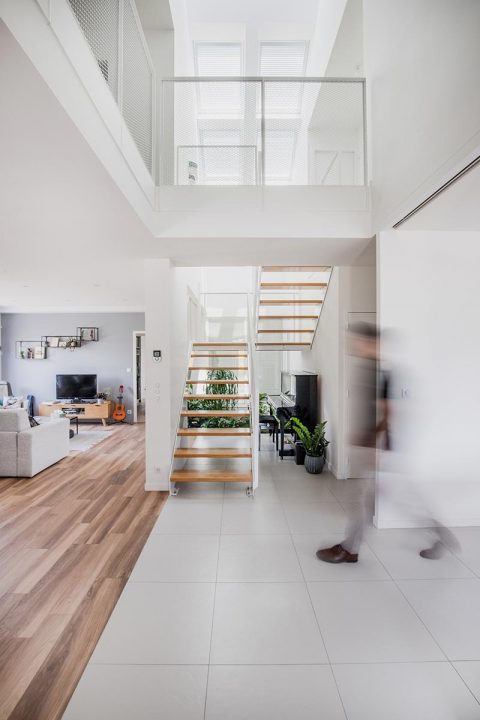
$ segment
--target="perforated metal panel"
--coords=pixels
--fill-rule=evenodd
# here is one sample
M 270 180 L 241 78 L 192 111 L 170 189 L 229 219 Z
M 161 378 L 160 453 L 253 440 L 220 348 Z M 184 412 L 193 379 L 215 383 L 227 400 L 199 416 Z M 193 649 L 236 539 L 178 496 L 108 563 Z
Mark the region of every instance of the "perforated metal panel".
M 261 128 L 261 114 L 257 111 L 260 106 L 261 84 L 257 81 L 198 81 L 193 80 L 184 82 L 165 81 L 163 100 L 162 182 L 166 184 L 219 185 L 255 185 L 261 183 L 261 140 L 257 139 Z
M 364 115 L 363 82 L 296 78 L 286 79 L 282 76 L 279 80 L 271 79 L 236 80 L 216 79 L 165 81 L 163 97 L 162 184 L 221 185 L 248 185 L 255 184 L 276 185 L 361 185 L 365 183 L 364 162 Z
M 97 61 L 99 68 L 107 83 L 114 97 L 118 100 L 118 58 L 119 50 L 118 46 L 119 32 L 119 0 L 68 0 Z
M 148 169 L 152 171 L 152 107 L 153 103 L 152 74 L 135 16 L 129 0 L 123 0 L 123 72 L 122 95 L 122 109 L 124 118 L 140 153 Z

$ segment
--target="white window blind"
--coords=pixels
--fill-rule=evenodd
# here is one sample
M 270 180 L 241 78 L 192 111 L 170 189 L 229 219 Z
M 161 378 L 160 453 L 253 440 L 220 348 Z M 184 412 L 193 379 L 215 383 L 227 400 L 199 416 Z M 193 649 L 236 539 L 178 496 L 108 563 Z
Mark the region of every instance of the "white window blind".
M 200 76 L 240 76 L 242 73 L 242 58 L 241 45 L 236 43 L 196 43 L 195 50 L 196 73 Z
M 195 48 L 195 62 L 197 75 L 204 77 L 214 77 L 218 76 L 237 77 L 241 75 L 242 57 L 242 48 L 240 44 L 234 43 L 196 43 Z M 201 115 L 237 115 L 242 111 L 243 103 L 243 83 L 231 81 L 233 82 L 206 82 L 198 83 L 198 108 Z
M 307 48 L 306 42 L 287 42 L 283 43 L 261 43 L 260 50 L 260 75 L 268 77 L 283 76 L 302 77 L 305 73 Z M 267 115 L 300 115 L 303 93 L 303 83 L 295 83 L 267 82 L 265 88 L 265 111 Z
M 261 43 L 260 48 L 260 74 L 263 76 L 304 76 L 306 64 L 306 56 L 307 46 L 306 42 L 284 42 L 280 43 Z

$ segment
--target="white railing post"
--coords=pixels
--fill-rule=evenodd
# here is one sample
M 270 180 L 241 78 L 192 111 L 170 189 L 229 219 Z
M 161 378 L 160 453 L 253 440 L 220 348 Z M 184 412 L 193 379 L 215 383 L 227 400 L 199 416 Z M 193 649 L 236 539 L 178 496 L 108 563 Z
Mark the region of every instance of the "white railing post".
M 171 495 L 177 494 L 176 490 L 172 486 L 170 478 L 174 469 L 175 457 L 175 453 L 179 436 L 178 433 L 182 419 L 181 413 L 183 409 L 184 397 L 183 397 L 188 380 L 190 363 L 193 347 L 193 343 L 191 340 L 189 343 L 185 375 L 181 395 L 179 406 L 177 424 L 176 426 L 177 430 L 173 439 L 172 446 L 171 458 L 169 476 L 169 490 Z
M 247 301 L 248 329 L 248 349 L 250 392 L 251 396 L 250 409 L 250 424 L 252 433 L 251 438 L 252 460 L 252 486 L 253 492 L 258 487 L 259 481 L 259 451 L 258 447 L 259 433 L 259 397 L 257 385 L 257 374 L 255 352 L 255 334 L 254 336 L 255 309 L 256 305 L 252 294 L 247 294 Z

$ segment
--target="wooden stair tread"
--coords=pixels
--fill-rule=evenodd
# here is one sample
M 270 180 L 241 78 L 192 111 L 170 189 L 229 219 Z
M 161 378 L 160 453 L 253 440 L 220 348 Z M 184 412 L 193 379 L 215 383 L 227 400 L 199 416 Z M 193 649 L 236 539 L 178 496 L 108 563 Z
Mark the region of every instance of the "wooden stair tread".
M 205 370 L 221 370 L 244 371 L 248 371 L 248 367 L 243 366 L 239 367 L 229 366 L 216 367 L 210 366 L 189 366 L 188 371 Z
M 331 266 L 317 266 L 313 265 L 311 266 L 299 265 L 301 266 L 262 266 L 262 271 L 265 272 L 327 272 L 331 270 Z
M 198 353 L 192 353 L 191 358 L 203 357 L 208 358 L 246 358 L 249 356 L 246 354 L 228 354 Z
M 283 319 L 304 320 L 317 320 L 319 315 L 259 315 L 257 320 L 276 320 Z
M 175 457 L 182 458 L 250 458 L 252 454 L 251 448 L 207 448 L 178 448 L 175 452 Z
M 177 435 L 189 437 L 203 437 L 208 436 L 212 437 L 221 436 L 251 436 L 251 428 L 181 428 L 177 431 Z
M 293 342 L 285 341 L 286 342 L 280 341 L 276 341 L 278 342 L 257 342 L 256 345 L 259 346 L 303 346 L 310 347 L 310 343 Z
M 219 342 L 214 342 L 208 341 L 210 342 L 196 342 L 192 343 L 192 347 L 247 347 L 247 343 L 243 341 L 239 342 L 225 342 L 217 341 Z
M 246 385 L 250 384 L 248 380 L 239 380 L 233 379 L 235 380 L 188 380 L 186 385 Z
M 307 333 L 314 334 L 316 330 L 310 329 L 258 329 L 257 332 L 259 333 L 282 334 L 288 334 Z
M 216 471 L 209 471 L 177 470 L 172 473 L 170 480 L 177 483 L 186 482 L 242 482 L 247 483 L 252 482 L 252 473 L 248 472 Z
M 181 412 L 181 417 L 247 417 L 251 414 L 249 410 L 201 410 L 193 411 L 185 410 Z
M 190 400 L 194 400 L 198 399 L 207 400 L 246 400 L 250 399 L 250 395 L 246 394 L 212 394 L 185 394 L 183 399 Z
M 286 283 L 278 282 L 263 282 L 259 285 L 261 289 L 268 289 L 291 288 L 289 289 L 298 288 L 320 288 L 322 289 L 327 287 L 327 283 L 323 282 L 284 282 Z
M 291 299 L 260 299 L 259 304 L 262 305 L 313 305 L 322 304 L 323 300 L 318 299 L 314 300 L 296 299 L 289 298 Z

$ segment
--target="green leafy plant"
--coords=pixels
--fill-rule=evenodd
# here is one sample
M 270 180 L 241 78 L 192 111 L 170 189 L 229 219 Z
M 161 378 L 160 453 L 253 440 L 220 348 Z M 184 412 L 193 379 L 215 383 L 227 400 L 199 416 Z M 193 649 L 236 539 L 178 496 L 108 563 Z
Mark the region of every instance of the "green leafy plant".
M 325 428 L 328 421 L 324 421 L 316 425 L 312 433 L 297 417 L 292 417 L 287 424 L 287 427 L 291 427 L 295 432 L 308 455 L 316 457 L 324 457 L 329 442 L 325 437 Z
M 196 399 L 188 401 L 188 409 L 193 411 L 204 410 L 227 411 L 235 410 L 238 406 L 238 401 L 234 399 L 215 399 L 215 396 L 222 395 L 234 395 L 238 394 L 238 380 L 235 371 L 219 369 L 210 369 L 207 374 L 205 394 L 211 395 L 212 399 Z M 249 417 L 243 417 L 237 418 L 221 417 L 199 418 L 189 418 L 189 427 L 196 427 L 221 428 L 245 427 L 249 427 Z M 188 393 L 193 394 L 193 385 L 187 385 Z M 225 381 L 220 384 L 216 383 L 217 380 Z
M 266 399 L 268 397 L 267 393 L 260 393 L 259 396 L 259 414 L 262 415 L 270 415 L 271 413 L 270 407 Z

